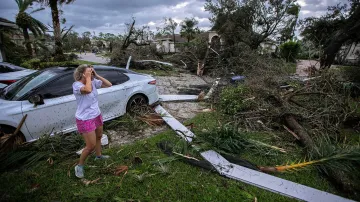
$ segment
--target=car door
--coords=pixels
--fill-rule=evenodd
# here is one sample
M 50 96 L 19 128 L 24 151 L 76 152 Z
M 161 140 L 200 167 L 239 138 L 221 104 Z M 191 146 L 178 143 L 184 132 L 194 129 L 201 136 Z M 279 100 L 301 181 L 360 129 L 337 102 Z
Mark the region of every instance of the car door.
M 52 81 L 46 85 L 33 92 L 32 95 L 37 94 L 41 95 L 44 99 L 44 104 L 36 106 L 27 101 L 23 102 L 22 108 L 23 114 L 29 114 L 25 122 L 27 128 L 30 134 L 35 138 L 36 138 L 44 134 L 47 134 L 61 132 L 69 132 L 76 129 L 75 114 L 77 106 L 75 97 L 72 91 L 72 85 L 74 80 L 71 72 Z
M 130 79 L 126 75 L 117 70 L 109 69 L 111 70 L 101 69 L 96 71 L 98 74 L 108 80 L 112 83 L 112 87 L 99 89 L 98 90 L 99 97 L 98 95 L 99 106 L 104 120 L 109 120 L 116 117 L 123 115 L 126 111 L 126 97 L 130 87 L 132 87 L 126 82 Z

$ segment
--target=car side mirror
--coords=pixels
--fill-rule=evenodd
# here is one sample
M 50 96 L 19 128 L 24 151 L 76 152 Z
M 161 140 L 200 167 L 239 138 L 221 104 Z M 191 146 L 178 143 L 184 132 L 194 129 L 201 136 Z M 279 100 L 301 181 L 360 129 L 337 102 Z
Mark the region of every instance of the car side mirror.
M 29 102 L 35 105 L 34 106 L 35 108 L 37 105 L 41 105 L 44 104 L 44 101 L 41 95 L 35 94 L 37 95 L 33 95 L 29 97 Z

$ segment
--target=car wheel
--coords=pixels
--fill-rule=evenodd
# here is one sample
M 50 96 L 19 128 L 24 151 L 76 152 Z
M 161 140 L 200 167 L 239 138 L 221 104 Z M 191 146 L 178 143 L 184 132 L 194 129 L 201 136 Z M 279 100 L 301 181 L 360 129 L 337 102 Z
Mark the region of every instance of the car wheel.
M 0 125 L 0 153 L 13 150 L 14 149 L 19 145 L 20 145 L 26 141 L 26 140 L 23 134 L 19 131 L 16 136 L 12 135 L 15 132 L 16 128 L 10 127 L 8 126 Z
M 131 97 L 127 104 L 127 112 L 134 113 L 138 113 L 140 112 L 142 107 L 147 106 L 147 100 L 145 96 L 143 95 L 139 95 L 139 94 L 137 95 L 133 95 L 135 96 Z

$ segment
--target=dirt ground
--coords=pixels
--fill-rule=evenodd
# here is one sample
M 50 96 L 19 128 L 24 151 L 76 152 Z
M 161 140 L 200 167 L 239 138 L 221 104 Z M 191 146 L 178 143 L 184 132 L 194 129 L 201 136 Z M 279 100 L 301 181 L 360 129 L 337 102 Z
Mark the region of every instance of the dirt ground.
M 201 91 L 195 86 L 211 86 L 213 79 L 207 77 L 203 78 L 194 75 L 182 73 L 177 76 L 159 76 L 155 77 L 157 81 L 158 93 L 161 94 L 185 94 L 187 89 L 193 92 Z M 124 130 L 122 131 L 108 130 L 103 133 L 110 137 L 110 145 L 119 145 L 126 144 L 142 139 L 147 138 L 160 133 L 168 129 L 168 126 L 164 125 L 160 127 L 148 127 L 138 132 L 132 134 Z M 181 122 L 192 118 L 203 109 L 207 108 L 205 103 L 199 102 L 165 102 L 161 104 L 170 114 L 176 118 Z

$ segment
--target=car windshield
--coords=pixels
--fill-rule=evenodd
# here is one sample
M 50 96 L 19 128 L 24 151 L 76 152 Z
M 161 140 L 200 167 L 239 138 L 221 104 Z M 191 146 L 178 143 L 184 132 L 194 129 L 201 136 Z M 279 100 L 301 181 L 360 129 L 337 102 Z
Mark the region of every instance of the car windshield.
M 1 98 L 8 100 L 17 100 L 29 92 L 33 90 L 56 76 L 56 73 L 52 71 L 42 71 L 44 72 L 39 71 L 29 75 L 25 77 L 13 84 L 5 88 L 1 94 Z

